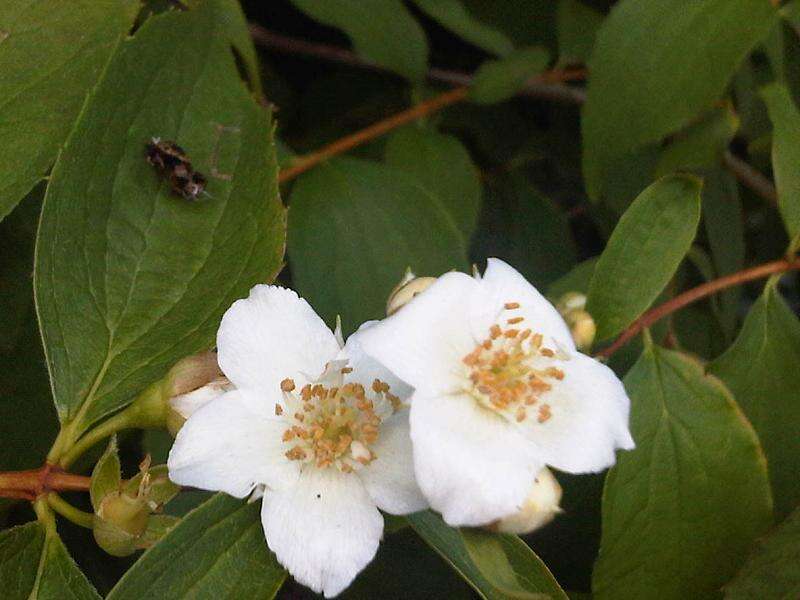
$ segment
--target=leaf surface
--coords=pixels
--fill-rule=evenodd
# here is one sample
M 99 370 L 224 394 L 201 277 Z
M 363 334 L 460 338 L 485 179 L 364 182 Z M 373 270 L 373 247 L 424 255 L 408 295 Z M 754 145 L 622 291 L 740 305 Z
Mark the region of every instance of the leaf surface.
M 630 429 L 637 446 L 633 451 L 619 453 L 617 464 L 608 473 L 603 497 L 601 550 L 593 572 L 593 596 L 599 600 L 623 597 L 673 599 L 713 597 L 738 569 L 753 541 L 771 525 L 772 505 L 764 457 L 757 436 L 720 380 L 704 374 L 700 365 L 684 355 L 650 345 L 624 380 L 632 405 Z
M 230 48 L 226 0 L 209 0 L 192 10 L 171 12 L 149 19 L 133 38 L 123 44 L 89 102 L 53 172 L 42 211 L 34 278 L 38 312 L 56 405 L 61 422 L 73 419 L 80 409 L 82 428 L 129 403 L 137 392 L 160 377 L 180 358 L 212 346 L 221 314 L 254 284 L 271 280 L 280 267 L 284 241 L 284 213 L 279 200 L 270 114 L 254 103 L 238 74 Z M 172 193 L 169 185 L 144 158 L 144 146 L 154 136 L 182 144 L 195 168 L 208 177 L 207 196 L 191 202 Z
M 700 215 L 700 195 L 702 182 L 693 176 L 678 175 L 662 178 L 643 191 L 619 220 L 597 264 L 592 278 L 587 301 L 587 310 L 595 319 L 597 326 L 597 340 L 602 341 L 619 333 L 645 311 L 664 289 L 688 251 L 694 238 Z
M 142 598 L 181 599 L 189 597 L 267 600 L 274 598 L 287 576 L 267 547 L 260 519 L 260 502 L 249 504 L 223 494 L 218 494 L 187 515 L 159 541 L 144 553 L 107 596 L 107 600 L 138 600 Z
M 6 0 L 0 4 L 0 73 L 4 74 L 0 90 L 0 219 L 4 218 L 44 175 L 52 164 L 78 116 L 86 96 L 101 74 L 111 55 L 130 27 L 139 7 L 137 0 L 75 0 L 68 2 Z

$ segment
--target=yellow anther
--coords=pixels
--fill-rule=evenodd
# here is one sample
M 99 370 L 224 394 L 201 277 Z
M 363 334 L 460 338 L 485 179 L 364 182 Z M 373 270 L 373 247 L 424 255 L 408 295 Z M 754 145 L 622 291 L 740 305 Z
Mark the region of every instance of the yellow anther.
M 477 344 L 473 350 L 461 359 L 466 368 L 466 376 L 471 393 L 479 403 L 504 415 L 510 420 L 521 422 L 527 418 L 527 407 L 538 405 L 538 422 L 543 423 L 551 417 L 550 406 L 539 402 L 542 395 L 552 390 L 554 380 L 559 381 L 564 379 L 565 373 L 552 364 L 566 358 L 552 349 L 543 347 L 544 337 L 541 333 L 535 333 L 529 328 L 521 331 L 507 325 L 515 325 L 523 321 L 523 316 L 506 319 L 506 327 L 495 323 L 490 327 L 488 337 Z M 519 303 L 511 302 L 505 305 L 506 309 L 519 308 Z
M 368 391 L 361 383 L 344 381 L 345 376 L 353 370 L 345 367 L 331 374 L 326 368 L 326 383 L 306 384 L 298 392 L 293 380 L 286 379 L 281 382 L 281 388 L 285 395 L 284 407 L 276 405 L 276 415 L 287 418 L 287 427 L 282 436 L 283 441 L 291 444 L 286 453 L 287 458 L 304 462 L 322 468 L 333 466 L 344 472 L 350 472 L 374 460 L 375 456 L 370 447 L 379 438 L 381 419 L 376 412 L 383 415 L 398 409 L 403 405 L 390 391 L 390 386 L 379 379 L 373 380 Z M 332 378 L 335 385 L 327 385 Z

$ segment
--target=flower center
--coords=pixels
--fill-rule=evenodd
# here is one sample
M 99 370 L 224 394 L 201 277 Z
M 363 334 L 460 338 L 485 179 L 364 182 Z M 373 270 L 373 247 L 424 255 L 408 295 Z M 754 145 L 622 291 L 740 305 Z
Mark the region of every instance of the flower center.
M 467 368 L 467 375 L 470 382 L 469 391 L 481 405 L 518 422 L 524 421 L 535 411 L 537 423 L 544 423 L 552 417 L 550 404 L 542 401 L 542 395 L 550 391 L 556 381 L 564 380 L 564 372 L 553 364 L 570 358 L 562 351 L 543 347 L 543 336 L 529 328 L 520 329 L 525 318 L 518 316 L 505 319 L 504 325 L 494 324 L 489 331 L 489 336 L 462 359 Z M 505 311 L 513 311 L 520 307 L 515 301 L 504 304 Z
M 373 381 L 369 392 L 360 383 L 344 382 L 345 375 L 353 371 L 348 366 L 335 369 L 329 364 L 318 382 L 306 385 L 298 391 L 292 379 L 284 379 L 280 384 L 284 400 L 275 406 L 276 415 L 283 416 L 288 425 L 281 439 L 289 446 L 284 455 L 290 460 L 295 460 L 321 468 L 333 466 L 346 473 L 359 469 L 377 458 L 372 448 L 378 438 L 382 421 L 402 407 L 400 399 L 391 393 L 389 385 L 377 379 Z M 335 366 L 347 363 L 339 362 Z

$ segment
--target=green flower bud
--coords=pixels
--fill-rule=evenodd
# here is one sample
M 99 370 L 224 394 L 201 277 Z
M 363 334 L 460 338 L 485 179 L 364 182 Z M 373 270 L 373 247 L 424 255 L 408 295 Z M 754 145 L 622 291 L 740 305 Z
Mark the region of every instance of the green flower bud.
M 150 546 L 174 524 L 174 519 L 153 514 L 178 493 L 179 488 L 169 480 L 165 464 L 151 469 L 149 455 L 140 466 L 140 474 L 125 483 L 119 479 L 118 461 L 116 457 L 116 447 L 113 441 L 94 471 L 92 485 L 92 501 L 95 511 L 93 526 L 93 534 L 98 545 L 113 556 L 127 556 L 139 549 Z
M 214 352 L 204 352 L 183 359 L 174 365 L 163 379 L 154 383 L 138 396 L 134 401 L 122 414 L 126 414 L 129 427 L 144 428 L 158 428 L 167 427 L 175 434 L 186 418 L 170 406 L 173 398 L 187 395 L 211 382 L 223 377 Z

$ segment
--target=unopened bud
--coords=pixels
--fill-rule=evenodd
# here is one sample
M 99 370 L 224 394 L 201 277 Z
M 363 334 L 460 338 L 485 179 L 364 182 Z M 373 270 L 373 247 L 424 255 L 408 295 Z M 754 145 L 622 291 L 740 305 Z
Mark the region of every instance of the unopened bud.
M 584 310 L 575 310 L 568 314 L 566 321 L 570 329 L 570 331 L 576 346 L 580 350 L 587 350 L 592 346 L 596 333 L 596 324 L 590 314 Z
M 585 309 L 587 299 L 585 294 L 577 292 L 569 292 L 561 297 L 556 304 L 557 309 L 568 326 L 576 346 L 580 350 L 590 350 L 596 334 L 596 324 L 591 316 Z
M 521 535 L 529 533 L 547 524 L 561 511 L 559 504 L 562 494 L 561 486 L 551 472 L 545 467 L 538 473 L 531 490 L 522 507 L 518 512 L 493 523 L 486 528 L 503 533 L 511 533 Z
M 155 382 L 143 391 L 125 411 L 128 418 L 127 426 L 131 428 L 161 428 L 167 426 L 167 421 L 175 419 L 174 415 L 170 415 L 170 401 L 173 397 L 191 392 L 222 376 L 217 361 L 216 354 L 212 352 L 204 352 L 199 354 L 184 358 L 173 366 L 163 379 Z
M 435 282 L 437 278 L 431 277 L 417 277 L 408 269 L 405 275 L 391 293 L 387 302 L 386 312 L 387 316 L 391 316 L 413 299 L 417 295 L 423 292 Z
M 175 364 L 164 379 L 161 389 L 166 404 L 165 409 L 165 424 L 168 430 L 174 438 L 186 419 L 198 408 L 227 390 L 219 391 L 220 387 L 224 385 L 230 385 L 219 367 L 216 353 L 209 351 L 187 357 Z
M 585 309 L 587 298 L 585 294 L 578 292 L 568 292 L 559 299 L 556 306 L 560 313 L 564 313 L 572 310 Z
M 208 351 L 184 358 L 174 365 L 170 370 L 167 377 L 170 397 L 186 394 L 204 386 L 209 383 L 224 376 L 218 364 L 217 356 L 215 352 Z
M 169 399 L 166 418 L 166 427 L 174 437 L 191 414 L 209 402 L 235 388 L 226 377 L 220 377 L 203 386 L 187 393 L 175 396 Z

